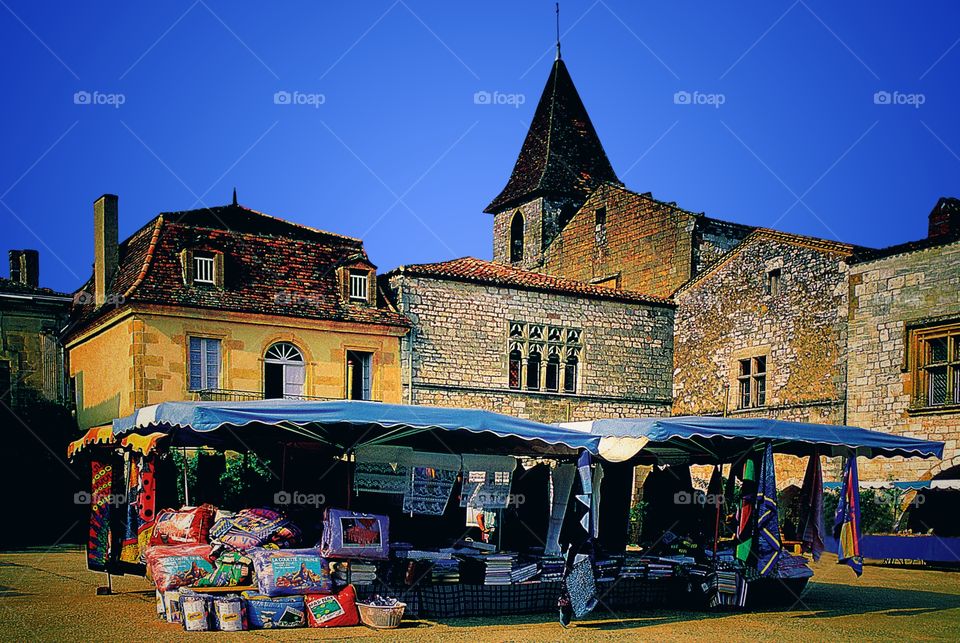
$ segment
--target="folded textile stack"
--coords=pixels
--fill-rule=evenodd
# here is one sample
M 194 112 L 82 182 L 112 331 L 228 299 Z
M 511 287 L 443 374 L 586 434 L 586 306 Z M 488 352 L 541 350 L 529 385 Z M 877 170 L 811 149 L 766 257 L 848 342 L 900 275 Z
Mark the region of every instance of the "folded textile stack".
M 472 549 L 481 552 L 496 552 L 496 545 L 470 539 L 465 539 L 463 540 L 459 540 L 454 543 L 455 547 L 462 549 Z
M 558 581 L 562 579 L 565 564 L 562 556 L 543 556 L 540 561 L 541 575 L 540 580 L 544 582 Z
M 452 560 L 454 557 L 452 551 L 443 551 L 421 550 L 411 549 L 406 551 L 397 551 L 393 554 L 398 558 L 405 558 L 409 560 L 429 560 L 433 561 Z
M 460 561 L 451 559 L 449 560 L 435 560 L 432 565 L 431 574 L 431 581 L 434 583 L 459 583 L 461 578 L 460 571 Z
M 510 581 L 513 583 L 521 583 L 529 580 L 533 578 L 540 572 L 536 562 L 530 562 L 532 563 L 520 564 L 515 564 L 512 569 L 510 575 Z
M 511 583 L 511 574 L 513 567 L 515 556 L 511 554 L 491 554 L 483 557 L 483 561 L 485 565 L 484 585 L 507 585 Z
M 599 559 L 594 563 L 596 580 L 604 581 L 616 579 L 623 564 L 623 557 L 608 557 L 610 558 Z
M 372 586 L 377 580 L 377 566 L 374 562 L 368 561 L 355 560 L 353 561 L 339 561 L 331 563 L 331 575 L 336 586 L 341 587 L 351 583 L 356 586 L 361 587 Z
M 672 561 L 664 559 L 646 559 L 647 575 L 645 576 L 649 579 L 673 578 L 674 574 L 674 566 Z
M 728 570 L 720 569 L 716 571 L 714 583 L 714 591 L 709 603 L 711 607 L 724 606 L 733 606 L 742 607 L 745 605 L 747 585 L 735 570 Z
M 794 556 L 783 551 L 777 562 L 776 569 L 776 576 L 780 578 L 808 578 L 813 576 L 813 572 L 807 564 L 807 559 L 802 556 Z
M 646 578 L 647 574 L 647 564 L 637 556 L 625 557 L 620 573 L 620 577 L 625 578 Z

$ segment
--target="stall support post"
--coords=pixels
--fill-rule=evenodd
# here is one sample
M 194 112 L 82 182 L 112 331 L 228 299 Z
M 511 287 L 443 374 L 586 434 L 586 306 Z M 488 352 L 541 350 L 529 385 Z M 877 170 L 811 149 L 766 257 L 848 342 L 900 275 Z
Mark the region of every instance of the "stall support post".
M 187 448 L 183 447 L 182 452 L 184 495 L 184 506 L 190 506 L 188 483 L 188 471 L 187 452 Z
M 714 498 L 714 502 L 716 506 L 715 529 L 713 547 L 714 560 L 715 560 L 718 548 L 719 526 L 721 515 L 721 509 L 724 503 L 721 495 L 719 498 Z M 723 480 L 723 464 L 719 465 L 721 481 Z
M 96 588 L 96 596 L 113 595 L 112 588 L 112 576 L 108 571 L 107 576 L 107 586 L 100 586 Z

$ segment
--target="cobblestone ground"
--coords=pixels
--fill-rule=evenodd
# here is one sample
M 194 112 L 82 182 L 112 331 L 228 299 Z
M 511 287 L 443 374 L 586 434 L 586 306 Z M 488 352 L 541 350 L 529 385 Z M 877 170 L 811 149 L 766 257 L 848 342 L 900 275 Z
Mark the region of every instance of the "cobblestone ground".
M 798 604 L 783 611 L 715 614 L 691 611 L 649 610 L 618 614 L 600 613 L 567 629 L 560 628 L 553 616 L 462 619 L 443 622 L 409 621 L 399 630 L 378 632 L 361 627 L 324 630 L 255 631 L 228 635 L 251 640 L 276 639 L 374 639 L 382 641 L 405 640 L 511 641 L 628 638 L 632 640 L 836 640 L 960 640 L 960 572 L 866 566 L 864 576 L 859 581 L 848 567 L 835 565 L 835 558 L 826 556 L 815 568 L 817 574 Z M 130 577 L 118 578 L 114 584 L 116 596 L 96 597 L 95 589 L 105 577 L 86 571 L 80 548 L 58 548 L 51 551 L 0 552 L 0 640 L 88 641 L 93 640 L 171 640 L 195 637 L 209 640 L 229 637 L 224 634 L 189 634 L 155 619 L 153 592 L 146 580 Z

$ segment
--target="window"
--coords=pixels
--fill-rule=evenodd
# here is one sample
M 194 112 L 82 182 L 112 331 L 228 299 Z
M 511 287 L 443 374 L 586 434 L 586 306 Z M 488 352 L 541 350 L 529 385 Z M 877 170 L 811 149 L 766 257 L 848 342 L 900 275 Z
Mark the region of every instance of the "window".
M 508 323 L 508 388 L 516 390 L 544 391 L 554 393 L 576 393 L 580 358 L 582 330 L 542 324 L 513 321 Z
M 518 210 L 512 218 L 510 228 L 510 262 L 514 263 L 522 261 L 524 256 L 524 221 L 523 216 Z
M 766 356 L 758 356 L 739 360 L 738 383 L 739 402 L 737 407 L 742 409 L 766 406 Z
M 189 337 L 189 390 L 215 389 L 220 387 L 220 377 L 221 343 L 219 339 L 195 337 Z
M 519 344 L 514 344 L 509 355 L 509 373 L 508 384 L 510 389 L 520 389 L 522 384 L 522 368 L 523 354 Z
M 281 342 L 272 345 L 267 349 L 264 359 L 264 397 L 268 399 L 295 397 L 303 396 L 305 380 L 305 365 L 302 353 L 295 345 L 287 342 Z
M 6 405 L 10 404 L 12 397 L 12 383 L 10 361 L 0 361 L 0 403 Z
M 960 404 L 960 323 L 951 326 L 920 330 L 916 331 L 916 356 L 914 370 L 915 392 L 914 406 L 931 407 Z
M 193 279 L 194 283 L 205 283 L 216 284 L 215 273 L 215 260 L 213 256 L 206 255 L 202 255 L 195 253 L 193 256 L 194 272 Z
M 764 290 L 765 294 L 776 296 L 780 293 L 781 270 L 780 267 L 767 271 L 764 282 Z
M 349 274 L 349 295 L 351 300 L 357 300 L 368 301 L 368 273 L 365 271 L 355 270 L 351 270 Z
M 372 382 L 371 370 L 372 360 L 372 353 L 353 351 L 347 351 L 346 398 L 354 400 L 371 400 Z
M 595 241 L 598 246 L 605 245 L 606 243 L 606 226 L 607 212 L 605 207 L 595 210 Z
M 529 348 L 529 354 L 527 362 L 527 368 L 526 389 L 535 391 L 540 389 L 541 366 L 542 348 L 538 345 L 531 345 Z

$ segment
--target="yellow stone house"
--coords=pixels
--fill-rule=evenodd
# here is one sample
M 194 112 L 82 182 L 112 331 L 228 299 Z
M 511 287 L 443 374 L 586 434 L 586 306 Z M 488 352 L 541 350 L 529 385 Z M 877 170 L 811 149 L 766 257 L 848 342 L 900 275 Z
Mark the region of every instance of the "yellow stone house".
M 236 400 L 270 398 L 364 399 L 398 403 L 401 399 L 400 339 L 408 332 L 408 323 L 378 291 L 376 273 L 360 240 L 317 230 L 264 214 L 236 204 L 158 215 L 122 243 L 118 242 L 118 197 L 106 194 L 94 203 L 95 260 L 93 277 L 74 295 L 75 305 L 64 342 L 77 404 L 77 418 L 81 429 L 102 425 L 146 405 L 175 400 Z

